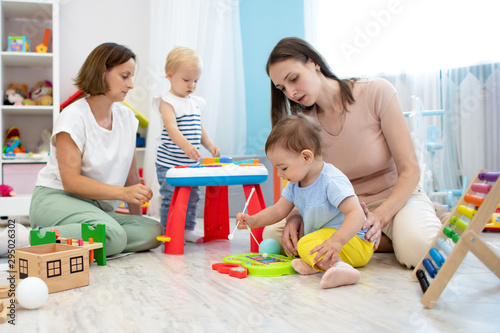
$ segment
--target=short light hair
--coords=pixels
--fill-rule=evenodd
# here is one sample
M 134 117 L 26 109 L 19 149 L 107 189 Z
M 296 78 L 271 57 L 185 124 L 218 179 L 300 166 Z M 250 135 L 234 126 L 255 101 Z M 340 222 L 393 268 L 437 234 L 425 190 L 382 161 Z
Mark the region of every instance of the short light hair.
M 82 66 L 77 76 L 74 81 L 76 86 L 85 93 L 92 96 L 97 95 L 104 95 L 109 89 L 104 79 L 104 71 L 109 70 L 130 60 L 131 58 L 136 60 L 136 56 L 128 47 L 114 43 L 103 43 L 95 48 L 89 55 Z
M 181 63 L 185 63 L 186 62 L 198 68 L 202 68 L 202 61 L 198 54 L 194 50 L 184 47 L 176 47 L 171 51 L 170 51 L 166 58 L 165 71 L 166 75 L 170 71 L 175 74 Z
M 322 156 L 322 142 L 321 135 L 322 129 L 318 123 L 311 117 L 303 114 L 298 114 L 296 115 L 291 115 L 283 118 L 274 125 L 265 145 L 265 150 L 266 154 L 271 150 L 277 147 L 285 149 L 300 154 L 303 150 L 308 149 L 312 151 L 317 156 Z

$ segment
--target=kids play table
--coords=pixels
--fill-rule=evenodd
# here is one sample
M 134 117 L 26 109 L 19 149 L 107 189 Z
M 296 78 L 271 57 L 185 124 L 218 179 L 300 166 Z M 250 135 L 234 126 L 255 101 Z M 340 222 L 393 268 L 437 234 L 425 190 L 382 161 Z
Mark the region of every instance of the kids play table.
M 206 186 L 204 214 L 204 242 L 219 239 L 227 239 L 230 232 L 228 198 L 228 185 L 242 185 L 247 200 L 253 188 L 255 188 L 255 192 L 248 205 L 248 213 L 252 215 L 265 208 L 265 202 L 260 185 L 268 179 L 268 172 L 265 166 L 256 159 L 233 162 L 230 157 L 222 157 L 218 158 L 204 158 L 202 164 L 191 166 L 181 166 L 169 169 L 166 175 L 166 181 L 175 188 L 168 214 L 165 235 L 157 237 L 159 241 L 165 242 L 164 250 L 165 254 L 184 254 L 184 236 L 185 220 L 191 187 L 196 186 Z M 262 234 L 263 228 L 257 228 L 251 230 L 258 242 L 262 241 Z M 251 237 L 251 252 L 258 252 L 258 245 Z

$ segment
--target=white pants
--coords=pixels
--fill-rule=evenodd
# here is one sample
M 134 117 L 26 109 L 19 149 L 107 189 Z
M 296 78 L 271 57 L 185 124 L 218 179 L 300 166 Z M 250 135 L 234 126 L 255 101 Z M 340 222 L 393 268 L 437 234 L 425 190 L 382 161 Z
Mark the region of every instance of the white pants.
M 418 187 L 414 192 L 406 204 L 382 230 L 385 235 L 391 239 L 395 254 L 398 261 L 409 268 L 416 266 L 422 258 L 442 225 L 439 219 L 436 215 L 434 207 L 429 198 L 422 189 Z M 272 238 L 281 243 L 281 239 L 285 222 L 285 220 L 264 228 L 263 238 Z M 378 201 L 367 204 L 367 208 L 372 211 L 382 204 L 383 200 Z

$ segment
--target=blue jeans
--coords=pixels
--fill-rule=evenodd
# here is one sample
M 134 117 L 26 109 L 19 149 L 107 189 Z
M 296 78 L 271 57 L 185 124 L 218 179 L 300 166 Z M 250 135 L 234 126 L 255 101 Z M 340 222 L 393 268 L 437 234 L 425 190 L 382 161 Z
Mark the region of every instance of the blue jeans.
M 172 199 L 175 187 L 168 184 L 165 178 L 166 173 L 170 168 L 162 166 L 156 164 L 157 175 L 158 181 L 160 185 L 160 194 L 163 196 L 160 213 L 161 213 L 161 223 L 165 231 L 169 209 Z M 196 223 L 196 218 L 197 208 L 199 200 L 199 187 L 192 187 L 189 198 L 185 222 L 185 230 L 194 230 Z

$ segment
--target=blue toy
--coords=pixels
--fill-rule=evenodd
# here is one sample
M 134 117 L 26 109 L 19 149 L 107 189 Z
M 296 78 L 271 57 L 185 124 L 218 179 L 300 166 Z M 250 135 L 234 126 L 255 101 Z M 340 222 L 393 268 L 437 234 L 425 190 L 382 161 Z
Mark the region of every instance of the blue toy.
M 259 246 L 259 253 L 275 254 L 280 254 L 280 252 L 281 248 L 279 243 L 275 240 L 271 238 L 267 238 L 262 241 Z
M 9 36 L 8 39 L 8 51 L 13 52 L 30 52 L 30 40 L 28 39 L 24 36 Z

